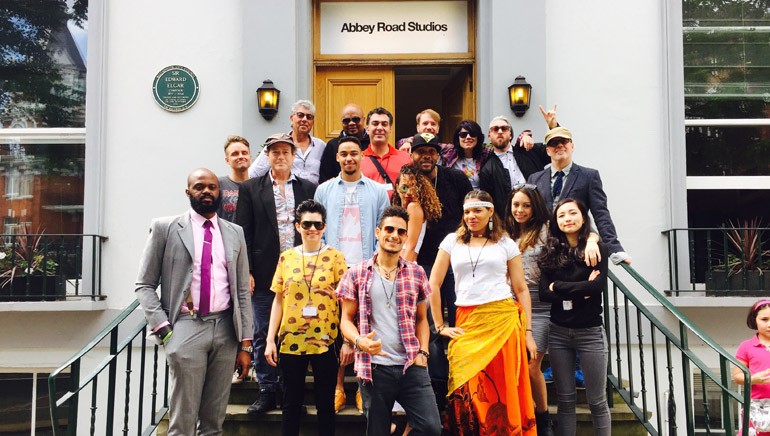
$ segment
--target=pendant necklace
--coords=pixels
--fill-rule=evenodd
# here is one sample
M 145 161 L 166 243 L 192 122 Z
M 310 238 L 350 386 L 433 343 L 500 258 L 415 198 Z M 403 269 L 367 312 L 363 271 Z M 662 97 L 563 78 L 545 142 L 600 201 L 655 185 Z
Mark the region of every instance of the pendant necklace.
M 386 305 L 388 309 L 392 308 L 391 302 L 395 292 L 396 283 L 394 278 L 390 293 L 389 295 L 387 289 L 383 275 L 384 275 L 386 280 L 390 281 L 391 274 L 398 269 L 398 265 L 389 272 L 384 272 L 384 270 L 379 264 L 375 262 L 380 272 L 379 278 L 386 298 Z
M 468 244 L 469 258 L 471 260 L 472 272 L 472 276 L 474 280 L 474 284 L 475 282 L 475 271 L 478 265 L 482 253 L 489 240 L 489 237 L 487 237 L 484 243 L 481 248 L 477 257 L 475 263 L 474 263 L 470 249 L 470 243 Z

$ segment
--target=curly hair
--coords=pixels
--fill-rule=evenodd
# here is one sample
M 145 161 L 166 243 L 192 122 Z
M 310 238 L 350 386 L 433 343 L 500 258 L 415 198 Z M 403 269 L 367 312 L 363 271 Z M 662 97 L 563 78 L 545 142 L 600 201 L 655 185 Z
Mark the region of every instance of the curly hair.
M 504 226 L 510 237 L 515 240 L 519 240 L 519 248 L 522 252 L 537 245 L 543 226 L 547 224 L 549 220 L 549 213 L 542 196 L 534 185 L 523 184 L 515 186 L 508 197 L 504 217 Z M 528 197 L 531 205 L 532 215 L 528 221 L 522 224 L 518 223 L 513 217 L 512 204 L 513 198 L 519 191 Z
M 554 208 L 549 224 L 549 234 L 539 260 L 539 265 L 542 271 L 551 274 L 555 273 L 557 270 L 568 267 L 576 262 L 582 262 L 584 257 L 584 253 L 591 226 L 591 219 L 588 213 L 588 209 L 582 201 L 570 198 L 566 198 L 559 201 Z M 560 208 L 566 203 L 575 203 L 580 211 L 584 221 L 582 226 L 578 232 L 578 243 L 576 247 L 571 247 L 565 234 L 559 227 L 557 221 L 557 214 Z
M 490 242 L 495 243 L 499 241 L 506 233 L 501 222 L 496 213 L 492 213 L 490 219 L 491 220 L 493 227 L 491 231 L 485 223 L 484 231 Z M 492 196 L 485 191 L 479 190 L 473 190 L 468 193 L 463 200 L 463 204 L 472 200 L 479 201 L 483 201 L 493 203 Z M 464 244 L 469 244 L 471 237 L 471 232 L 463 218 L 456 232 L 458 241 Z
M 416 185 L 414 189 L 417 197 L 416 200 L 422 208 L 426 222 L 435 222 L 442 217 L 441 204 L 433 185 L 429 178 L 420 171 L 417 167 L 410 165 L 404 165 L 395 181 L 396 188 L 399 186 L 402 176 L 411 176 L 415 181 Z M 400 196 L 397 191 L 391 198 L 391 205 L 405 207 L 406 205 L 401 204 Z

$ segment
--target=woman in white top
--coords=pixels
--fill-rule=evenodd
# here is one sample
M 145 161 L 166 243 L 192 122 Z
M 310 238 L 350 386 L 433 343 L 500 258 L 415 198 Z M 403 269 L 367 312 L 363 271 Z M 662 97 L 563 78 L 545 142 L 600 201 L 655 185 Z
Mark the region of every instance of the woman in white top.
M 448 354 L 449 366 L 449 424 L 452 434 L 473 434 L 490 435 L 509 434 L 536 435 L 534 408 L 530 386 L 527 354 L 534 356 L 536 346 L 528 323 L 531 316 L 530 294 L 525 280 L 520 253 L 516 244 L 507 235 L 495 213 L 491 196 L 483 191 L 473 190 L 464 199 L 463 222 L 456 232 L 448 235 L 440 245 L 430 278 L 432 293 L 430 302 L 432 316 L 440 334 L 450 338 Z M 454 270 L 457 310 L 456 327 L 445 327 L 441 310 L 440 288 L 450 264 Z
M 433 185 L 428 177 L 416 168 L 410 165 L 405 165 L 401 170 L 395 182 L 397 194 L 392 196 L 391 201 L 392 205 L 400 206 L 407 210 L 409 218 L 407 239 L 402 250 L 402 257 L 409 261 L 416 261 L 423 239 L 426 227 L 435 222 L 441 217 L 441 205 Z

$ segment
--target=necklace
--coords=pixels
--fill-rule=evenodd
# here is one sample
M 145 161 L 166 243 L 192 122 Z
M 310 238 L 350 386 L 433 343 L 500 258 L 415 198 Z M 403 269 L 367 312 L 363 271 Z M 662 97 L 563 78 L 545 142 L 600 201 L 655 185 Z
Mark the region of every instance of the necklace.
M 392 308 L 391 302 L 395 292 L 396 283 L 394 278 L 390 293 L 389 295 L 384 279 L 383 281 L 383 274 L 380 274 L 379 276 L 381 284 L 383 288 L 384 293 L 386 297 L 386 305 L 388 309 Z M 391 273 L 397 269 L 397 267 L 391 271 Z M 378 268 L 382 268 L 377 263 Z M 389 275 L 385 278 L 389 280 Z
M 392 273 L 398 269 L 398 264 L 392 269 L 390 271 L 386 271 L 378 262 L 375 262 L 375 264 L 379 269 L 380 272 L 384 275 L 387 280 L 390 280 L 391 278 Z
M 489 240 L 489 237 L 487 237 L 484 243 L 481 248 L 474 264 L 473 259 L 470 250 L 470 244 L 468 245 L 469 257 L 471 261 L 472 271 L 472 276 L 475 280 L 475 271 L 478 265 L 482 253 Z
M 311 285 L 314 275 L 316 271 L 318 258 L 320 254 L 324 247 L 323 244 L 317 252 L 312 271 L 309 281 L 305 273 L 305 261 L 304 259 L 305 255 L 304 246 L 301 250 L 302 260 L 302 267 L 303 279 L 310 293 Z

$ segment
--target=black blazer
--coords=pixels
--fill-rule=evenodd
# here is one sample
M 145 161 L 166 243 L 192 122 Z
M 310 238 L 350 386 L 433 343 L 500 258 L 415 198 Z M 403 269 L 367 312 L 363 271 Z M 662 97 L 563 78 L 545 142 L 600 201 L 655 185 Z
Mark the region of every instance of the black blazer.
M 496 211 L 499 217 L 503 218 L 505 211 L 507 198 L 512 189 L 510 179 L 510 175 L 492 149 L 490 149 L 489 156 L 479 173 L 479 188 L 487 192 L 492 196 Z M 512 145 L 512 149 L 517 165 L 522 172 L 525 180 L 531 175 L 542 170 L 544 166 L 551 162 L 545 151 L 545 146 L 538 142 L 531 151 L 527 151 L 522 147 Z
M 272 183 L 269 172 L 263 176 L 247 180 L 240 185 L 235 222 L 243 228 L 248 251 L 249 269 L 255 281 L 255 290 L 269 290 L 278 261 L 280 253 L 280 242 Z M 313 198 L 317 186 L 311 182 L 296 176 L 292 183 L 294 195 L 295 205 L 299 205 L 302 201 Z M 295 242 L 300 243 L 300 235 L 295 231 Z
M 561 199 L 570 198 L 582 201 L 589 209 L 603 243 L 606 244 L 610 253 L 625 251 L 618 240 L 616 231 L 607 206 L 607 196 L 603 190 L 601 178 L 598 171 L 594 169 L 580 166 L 574 162 L 560 195 Z M 535 185 L 543 197 L 548 208 L 552 212 L 554 204 L 551 188 L 551 169 L 548 168 L 529 177 L 528 182 Z

